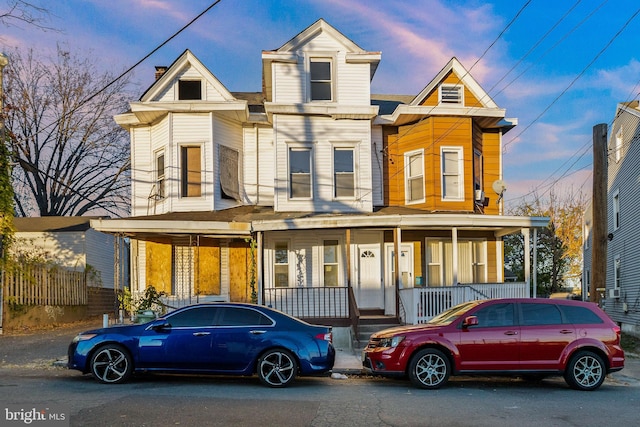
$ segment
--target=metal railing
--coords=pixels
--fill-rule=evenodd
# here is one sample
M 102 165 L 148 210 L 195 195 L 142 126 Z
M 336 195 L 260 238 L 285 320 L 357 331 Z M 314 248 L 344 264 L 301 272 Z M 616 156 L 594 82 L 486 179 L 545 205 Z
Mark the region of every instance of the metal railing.
M 349 310 L 349 288 L 345 287 L 297 287 L 293 288 L 266 288 L 264 291 L 264 305 L 274 308 L 299 318 L 341 318 L 346 319 L 350 317 Z

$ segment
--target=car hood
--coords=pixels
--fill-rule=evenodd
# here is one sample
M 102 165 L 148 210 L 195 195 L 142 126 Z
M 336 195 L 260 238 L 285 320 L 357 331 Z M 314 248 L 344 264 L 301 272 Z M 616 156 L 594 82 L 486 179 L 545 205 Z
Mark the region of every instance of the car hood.
M 420 332 L 437 331 L 445 326 L 445 325 L 420 324 L 418 325 L 411 325 L 401 326 L 385 329 L 373 334 L 372 336 L 379 337 L 385 336 L 398 335 L 406 333 L 416 332 Z
M 84 331 L 80 333 L 81 335 L 88 334 L 96 334 L 100 335 L 109 334 L 124 334 L 129 335 L 131 332 L 143 330 L 148 325 L 145 324 L 121 325 L 113 325 L 105 328 L 101 328 L 90 330 Z

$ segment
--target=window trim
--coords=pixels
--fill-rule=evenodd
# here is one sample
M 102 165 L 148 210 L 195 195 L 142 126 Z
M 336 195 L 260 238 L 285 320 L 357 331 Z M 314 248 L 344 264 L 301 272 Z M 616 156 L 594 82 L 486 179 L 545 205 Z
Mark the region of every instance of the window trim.
M 176 87 L 178 92 L 176 97 L 178 101 L 200 101 L 204 100 L 203 93 L 204 95 L 203 80 L 198 78 L 186 78 L 182 79 L 179 79 Z M 196 82 L 200 83 L 200 98 L 182 98 L 181 96 L 182 92 L 180 86 L 182 82 L 187 83 L 192 82 L 190 83 Z
M 164 148 L 154 151 L 154 177 L 155 187 L 154 196 L 156 200 L 161 200 L 166 198 L 166 154 Z M 158 163 L 160 158 L 162 158 L 162 165 L 163 163 L 162 173 L 160 173 Z
M 615 145 L 614 148 L 614 159 L 616 163 L 619 163 L 621 159 L 622 155 L 623 139 L 623 132 L 621 128 L 616 132 L 614 142 Z
M 312 146 L 308 144 L 287 144 L 287 195 L 289 200 L 299 201 L 302 200 L 313 200 L 314 196 L 314 151 Z M 309 173 L 296 173 L 296 175 L 309 175 L 309 196 L 300 196 L 294 197 L 293 194 L 292 178 L 294 174 L 291 171 L 291 151 L 309 151 Z
M 289 239 L 277 239 L 273 241 L 273 258 L 272 267 L 273 267 L 272 278 L 273 282 L 271 287 L 280 289 L 285 288 L 291 288 L 292 269 L 292 265 L 291 261 L 292 257 L 291 243 Z M 286 286 L 278 286 L 276 276 L 276 266 L 284 266 L 285 264 L 287 267 L 287 282 Z M 277 252 L 279 243 L 286 245 L 287 256 L 287 260 L 286 264 L 277 262 L 276 252 Z
M 617 189 L 613 192 L 612 199 L 613 221 L 613 229 L 614 231 L 620 228 L 621 224 L 620 211 L 620 202 L 619 189 Z
M 308 97 L 307 95 L 308 102 L 335 102 L 335 80 L 336 76 L 335 69 L 335 57 L 328 55 L 315 55 L 309 57 L 307 61 L 307 72 L 308 77 L 307 81 L 308 89 Z M 311 71 L 312 63 L 321 63 L 329 63 L 330 67 L 330 80 L 312 80 L 311 75 Z M 313 99 L 312 90 L 313 83 L 329 83 L 330 93 L 330 99 Z
M 333 143 L 331 151 L 332 161 L 331 159 L 332 171 L 332 183 L 333 189 L 332 193 L 335 200 L 352 200 L 356 199 L 358 184 L 357 175 L 358 167 L 356 145 L 356 143 Z M 335 164 L 336 157 L 335 155 L 336 151 L 351 151 L 352 155 L 352 172 L 336 172 L 336 162 Z M 338 188 L 337 177 L 340 174 L 346 175 L 350 174 L 352 177 L 352 195 L 346 196 L 339 196 L 337 193 Z
M 464 151 L 463 147 L 455 146 L 442 146 L 440 149 L 440 169 L 441 191 L 441 201 L 465 201 L 464 184 Z M 458 154 L 457 165 L 457 173 L 455 174 L 449 173 L 445 175 L 445 153 L 454 153 L 454 152 Z M 458 176 L 458 181 L 457 190 L 459 195 L 456 197 L 450 196 L 446 196 L 445 187 L 446 187 L 445 176 Z
M 204 159 L 204 144 L 200 143 L 186 143 L 179 145 L 180 165 L 180 198 L 199 198 L 203 197 L 203 181 L 204 169 L 203 165 Z M 186 150 L 190 148 L 198 148 L 200 152 L 199 179 L 199 194 L 189 195 L 189 176 L 187 168 L 188 156 L 185 159 Z
M 614 279 L 613 286 L 614 284 L 614 289 L 621 289 L 621 270 L 622 266 L 621 261 L 621 256 L 619 255 L 615 255 L 614 258 L 614 263 L 613 267 Z
M 425 156 L 424 149 L 419 149 L 404 153 L 404 170 L 405 200 L 405 205 L 425 203 L 426 199 L 425 176 Z M 411 187 L 410 183 L 415 180 L 419 180 L 422 184 L 422 198 L 418 199 L 411 199 Z M 411 159 L 416 156 L 420 156 L 422 160 L 421 163 L 422 169 L 420 175 L 411 176 Z
M 328 236 L 322 239 L 322 284 L 322 285 L 326 287 L 339 287 L 343 286 L 341 278 L 341 273 L 342 269 L 341 262 L 342 256 L 341 251 L 342 243 L 340 238 Z M 336 283 L 334 286 L 326 284 L 326 269 L 325 271 L 327 265 L 335 266 L 336 270 Z M 328 242 L 335 242 L 335 245 L 331 245 L 331 247 L 335 247 L 335 262 L 327 262 L 325 256 L 325 252 L 328 246 L 325 244 Z

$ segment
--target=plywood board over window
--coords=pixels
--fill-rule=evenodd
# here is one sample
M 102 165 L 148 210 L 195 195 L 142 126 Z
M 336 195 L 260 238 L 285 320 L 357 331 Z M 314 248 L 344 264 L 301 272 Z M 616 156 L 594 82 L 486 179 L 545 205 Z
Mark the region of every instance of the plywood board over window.
M 221 291 L 220 278 L 220 246 L 201 245 L 195 250 L 196 258 L 196 277 L 194 289 L 195 293 L 201 295 L 220 295 Z
M 250 268 L 251 252 L 247 243 L 243 242 L 229 242 L 229 268 L 230 290 L 230 301 L 237 302 L 249 302 L 251 297 L 250 280 Z
M 172 248 L 170 244 L 166 244 L 151 242 L 146 242 L 146 282 L 145 287 L 152 285 L 160 292 L 164 292 L 169 295 L 172 294 L 172 285 L 171 281 L 172 273 Z

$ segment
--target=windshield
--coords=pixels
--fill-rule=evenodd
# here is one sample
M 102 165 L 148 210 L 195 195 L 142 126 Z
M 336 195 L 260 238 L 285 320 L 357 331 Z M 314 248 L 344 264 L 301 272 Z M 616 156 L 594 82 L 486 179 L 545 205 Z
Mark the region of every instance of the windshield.
M 472 301 L 457 305 L 441 313 L 427 322 L 427 324 L 447 325 L 453 322 L 463 314 L 473 307 L 477 305 L 480 301 Z

